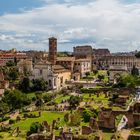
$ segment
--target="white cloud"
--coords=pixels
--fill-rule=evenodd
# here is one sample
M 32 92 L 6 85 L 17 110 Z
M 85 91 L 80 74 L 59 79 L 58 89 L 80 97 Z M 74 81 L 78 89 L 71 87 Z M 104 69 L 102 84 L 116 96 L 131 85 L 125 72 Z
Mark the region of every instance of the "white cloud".
M 81 4 L 79 0 L 76 5 L 73 0 L 65 0 L 64 4 L 55 3 L 55 0 L 54 0 L 52 4 L 46 5 L 43 7 L 35 9 L 34 10 L 18 14 L 8 14 L 0 17 L 0 30 L 15 32 L 15 33 L 20 35 L 20 40 L 22 37 L 24 41 L 19 45 L 24 46 L 26 45 L 30 48 L 34 47 L 34 42 L 38 43 L 38 45 L 42 45 L 37 48 L 47 48 L 47 43 L 46 39 L 50 36 L 54 36 L 58 37 L 60 45 L 59 49 L 68 50 L 67 48 L 71 46 L 71 49 L 75 45 L 87 43 L 91 44 L 95 43 L 96 47 L 103 47 L 111 49 L 113 51 L 119 51 L 124 50 L 122 51 L 132 50 L 139 49 L 139 45 L 140 35 L 139 36 L 140 28 L 140 3 L 126 4 L 122 3 L 118 0 L 98 0 L 94 1 L 90 0 L 85 4 Z M 50 3 L 51 1 L 46 1 Z M 46 43 L 46 46 L 43 44 Z
M 14 37 L 9 35 L 5 35 L 4 34 L 0 35 L 0 41 L 3 41 L 14 40 Z

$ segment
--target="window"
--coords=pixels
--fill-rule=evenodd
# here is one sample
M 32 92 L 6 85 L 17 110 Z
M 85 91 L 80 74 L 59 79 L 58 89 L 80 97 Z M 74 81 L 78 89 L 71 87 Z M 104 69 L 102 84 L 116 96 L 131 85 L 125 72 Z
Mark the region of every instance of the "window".
M 43 71 L 44 70 L 40 69 L 40 75 L 42 75 Z
M 54 80 L 54 86 L 56 86 L 56 77 Z
M 63 84 L 63 77 L 60 78 L 60 83 Z

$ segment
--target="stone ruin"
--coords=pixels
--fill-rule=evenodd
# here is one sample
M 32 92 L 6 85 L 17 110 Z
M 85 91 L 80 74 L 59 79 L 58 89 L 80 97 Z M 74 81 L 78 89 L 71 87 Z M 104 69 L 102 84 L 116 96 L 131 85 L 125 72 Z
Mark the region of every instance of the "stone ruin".
M 14 129 L 11 134 L 13 136 L 18 136 L 20 132 L 20 131 L 19 127 L 18 127 Z
M 138 134 L 131 134 L 128 138 L 128 140 L 140 140 L 140 135 Z
M 82 126 L 82 135 L 88 135 L 92 133 L 93 133 L 93 129 L 89 126 Z
M 136 113 L 140 113 L 140 103 L 135 103 L 133 107 L 134 107 L 134 112 Z
M 97 122 L 96 119 L 92 118 L 91 117 L 89 124 L 89 125 L 94 131 L 99 130 L 99 127 Z
M 0 127 L 0 131 L 3 132 L 7 132 L 11 130 L 11 128 L 9 124 L 5 124 L 1 123 Z
M 50 126 L 47 121 L 43 121 L 42 124 L 43 131 L 44 130 L 48 132 L 50 132 L 51 129 Z
M 108 109 L 102 108 L 98 116 L 98 119 L 100 120 L 97 121 L 99 128 L 104 129 L 116 129 L 115 122 L 116 116 L 121 115 L 125 115 L 128 120 L 127 124 L 129 128 L 135 127 L 134 126 L 134 124 L 135 120 L 140 121 L 140 115 L 139 111 L 140 113 L 139 106 L 140 108 L 140 103 L 136 103 L 135 105 L 130 107 L 129 110 L 127 110 L 113 111 L 112 109 Z M 94 127 L 95 123 L 96 122 L 94 122 L 90 123 L 91 127 L 93 125 Z
M 33 134 L 31 135 L 25 139 L 28 140 L 52 140 L 53 139 L 53 135 L 51 134 L 47 136 L 46 136 L 43 134 Z

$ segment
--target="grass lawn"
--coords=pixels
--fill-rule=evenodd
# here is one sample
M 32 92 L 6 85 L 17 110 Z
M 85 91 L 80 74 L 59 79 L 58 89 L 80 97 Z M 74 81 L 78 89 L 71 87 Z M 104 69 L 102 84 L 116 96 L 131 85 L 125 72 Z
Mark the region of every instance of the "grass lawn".
M 96 73 L 96 77 L 97 79 L 98 75 L 104 75 L 106 77 L 102 80 L 105 82 L 108 82 L 109 79 L 108 78 L 107 71 L 105 70 L 99 70 L 97 74 Z
M 96 95 L 92 94 L 90 98 L 89 95 L 90 94 L 83 94 L 83 98 L 84 102 L 88 102 L 90 106 L 91 106 L 95 109 L 97 109 L 101 107 L 101 106 L 105 106 L 103 107 L 108 108 L 109 106 L 109 102 L 110 102 L 107 97 L 106 99 L 104 94 L 99 96 L 98 98 Z
M 27 96 L 31 99 L 34 97 L 36 97 L 36 92 L 30 92 L 32 93 L 27 93 Z M 49 92 L 42 92 L 42 96 L 48 93 Z
M 68 95 L 66 96 L 60 95 L 59 96 L 58 95 L 54 101 L 58 104 L 59 104 L 63 101 L 61 100 L 67 100 L 71 97 Z
M 11 126 L 12 130 L 15 130 L 13 129 L 19 127 L 21 132 L 19 136 L 20 137 L 13 137 L 9 134 L 11 133 L 6 132 L 8 133 L 0 133 L 0 136 L 4 136 L 3 137 L 2 139 L 5 140 L 25 140 L 26 132 L 29 131 L 30 127 L 30 125 L 34 122 L 40 122 L 40 123 L 44 121 L 47 121 L 50 125 L 52 122 L 52 121 L 57 119 L 58 118 L 62 119 L 60 120 L 60 124 L 62 127 L 65 123 L 63 117 L 64 119 L 64 113 L 58 112 L 42 112 L 42 113 L 41 117 L 37 118 L 29 118 L 25 120 L 22 120 L 17 123 L 16 123 Z M 38 112 L 34 112 L 31 114 L 35 114 L 38 115 Z M 1 137 L 0 138 L 1 139 Z
M 105 70 L 99 70 L 98 73 L 98 75 L 107 75 L 107 71 Z
M 121 115 L 116 116 L 115 122 L 115 126 L 119 126 L 118 125 L 120 122 L 123 116 L 124 115 L 119 114 Z
M 117 111 L 118 110 L 122 110 L 122 108 L 113 106 L 112 109 L 112 110 Z
M 26 140 L 26 138 L 24 137 L 17 137 L 11 136 L 11 134 L 7 132 L 1 132 L 0 135 L 0 140 Z
M 106 75 L 103 81 L 106 82 L 110 81 L 109 80 L 109 79 Z
M 33 93 L 27 93 L 28 98 L 32 99 L 32 98 L 37 96 L 35 96 L 35 92 L 31 92 Z
M 81 121 L 80 126 L 89 126 L 89 123 L 84 123 L 86 122 Z
M 94 79 L 95 77 L 97 80 L 99 74 L 100 75 L 104 75 L 106 77 L 102 80 L 105 82 L 109 82 L 108 81 L 107 71 L 105 70 L 98 70 L 98 73 L 96 74 L 92 72 L 89 73 L 91 74 L 86 77 L 80 80 L 82 81 L 89 80 L 89 81 Z
M 109 103 L 108 98 L 105 98 L 105 95 L 103 94 L 98 97 L 94 94 L 93 95 L 92 93 L 90 98 L 89 94 L 82 94 L 82 95 L 84 101 L 88 101 L 92 99 L 94 100 L 92 101 L 98 102 Z
M 103 133 L 103 140 L 110 140 L 113 135 L 113 133 Z
M 30 128 L 30 125 L 34 122 L 40 122 L 47 121 L 49 124 L 53 122 L 52 121 L 58 118 L 61 118 L 61 122 L 62 126 L 64 123 L 63 116 L 64 118 L 64 113 L 56 112 L 42 112 L 42 113 L 41 117 L 37 118 L 29 118 L 23 121 L 22 119 L 20 122 L 16 123 L 12 126 L 13 128 L 20 127 L 21 130 L 27 130 L 27 132 Z M 38 112 L 33 112 L 35 113 L 31 113 L 34 114 L 38 115 Z

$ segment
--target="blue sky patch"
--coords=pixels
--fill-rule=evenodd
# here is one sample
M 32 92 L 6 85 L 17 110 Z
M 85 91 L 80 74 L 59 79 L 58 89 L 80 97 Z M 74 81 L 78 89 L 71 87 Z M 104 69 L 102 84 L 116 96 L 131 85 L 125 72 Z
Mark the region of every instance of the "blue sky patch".
M 37 7 L 43 6 L 44 3 L 46 3 L 42 0 L 0 0 L 0 15 L 1 15 L 9 13 L 18 13 L 23 11 L 24 10 L 30 10 Z

